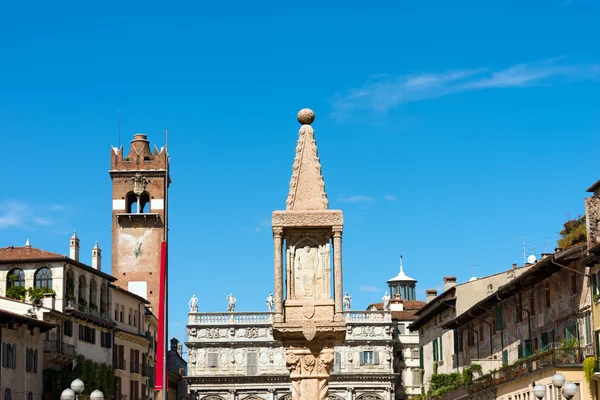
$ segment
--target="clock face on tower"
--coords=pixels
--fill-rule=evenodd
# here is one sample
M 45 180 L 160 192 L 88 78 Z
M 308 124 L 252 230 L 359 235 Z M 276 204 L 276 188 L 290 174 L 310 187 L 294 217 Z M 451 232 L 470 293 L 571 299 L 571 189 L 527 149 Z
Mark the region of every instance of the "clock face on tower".
M 135 245 L 133 253 L 136 259 L 140 257 L 142 254 L 142 243 L 139 243 Z

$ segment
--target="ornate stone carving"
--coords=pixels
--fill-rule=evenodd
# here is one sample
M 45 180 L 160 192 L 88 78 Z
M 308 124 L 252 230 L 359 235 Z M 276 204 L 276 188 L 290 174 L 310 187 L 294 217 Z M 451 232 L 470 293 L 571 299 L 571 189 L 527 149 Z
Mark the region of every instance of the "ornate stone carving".
M 259 336 L 259 329 L 256 327 L 248 327 L 250 328 L 246 328 L 245 331 L 244 337 L 249 338 L 258 338 Z
M 330 274 L 330 254 L 329 244 L 318 245 L 313 241 L 305 241 L 298 247 L 292 246 L 290 249 L 293 256 L 292 269 L 294 283 L 292 296 L 296 299 L 310 298 L 311 299 L 324 299 L 329 298 Z
M 374 394 L 368 393 L 370 394 L 363 394 L 357 397 L 356 400 L 383 400 L 381 396 Z
M 300 212 L 278 211 L 274 211 L 272 215 L 272 223 L 274 227 L 288 226 L 293 227 L 302 227 L 306 226 L 317 227 L 330 227 L 333 225 L 343 225 L 343 215 L 341 211 L 333 210 L 329 210 L 325 211 L 315 212 L 308 211 Z
M 136 173 L 134 177 L 132 178 L 132 182 L 133 192 L 138 196 L 140 196 L 145 190 L 146 186 L 148 182 L 146 178 L 141 175 L 140 173 Z
M 228 304 L 227 311 L 232 312 L 234 312 L 235 309 L 236 299 L 233 295 L 234 294 L 230 294 L 227 296 Z
M 383 306 L 384 310 L 390 310 L 390 301 L 391 299 L 387 291 L 383 294 L 385 295 L 382 297 Z
M 190 363 L 191 364 L 196 364 L 196 349 L 194 348 L 190 348 L 188 354 L 188 359 Z
M 319 360 L 319 371 L 320 373 L 329 374 L 331 370 L 331 368 L 333 364 L 334 358 L 333 354 L 329 353 L 325 353 L 320 355 Z
M 300 366 L 300 359 L 296 354 L 289 352 L 286 356 L 286 367 L 289 371 L 291 375 L 295 373 L 299 370 Z
M 304 359 L 304 369 L 309 373 L 311 373 L 313 370 L 315 366 L 316 361 L 315 357 L 309 354 L 310 355 L 305 356 Z
M 211 328 L 207 329 L 207 337 L 210 339 L 218 339 L 220 336 L 219 329 L 217 328 Z

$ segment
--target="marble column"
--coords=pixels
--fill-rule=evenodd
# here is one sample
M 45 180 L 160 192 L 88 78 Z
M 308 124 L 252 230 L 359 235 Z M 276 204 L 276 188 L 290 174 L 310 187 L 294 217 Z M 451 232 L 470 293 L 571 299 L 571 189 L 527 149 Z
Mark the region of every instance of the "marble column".
M 346 396 L 346 400 L 352 400 L 353 396 L 353 388 L 350 387 L 346 389 L 347 391 Z
M 343 304 L 342 305 L 343 298 L 342 275 L 342 227 L 333 227 L 334 267 L 334 294 L 336 319 L 342 318 Z
M 275 312 L 274 321 L 282 321 L 283 317 L 283 271 L 282 258 L 283 236 L 282 238 L 283 229 L 274 227 L 273 229 L 274 247 L 274 300 L 275 304 L 274 311 Z

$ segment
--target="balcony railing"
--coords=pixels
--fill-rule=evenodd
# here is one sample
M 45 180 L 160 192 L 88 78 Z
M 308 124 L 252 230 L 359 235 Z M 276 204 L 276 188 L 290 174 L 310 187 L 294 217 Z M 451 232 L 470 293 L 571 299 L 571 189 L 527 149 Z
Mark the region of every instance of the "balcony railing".
M 346 322 L 391 322 L 392 320 L 390 311 L 361 311 L 358 310 L 354 311 L 345 311 L 344 315 Z
M 272 322 L 273 313 L 269 312 L 226 312 L 224 313 L 189 313 L 189 324 L 194 325 L 200 324 L 201 325 L 216 325 L 223 324 L 221 325 L 236 324 L 253 324 L 268 323 Z
M 583 348 L 556 348 L 540 352 L 524 359 L 519 360 L 511 365 L 503 367 L 495 371 L 476 379 L 471 385 L 464 386 L 452 392 L 448 392 L 441 397 L 440 400 L 451 400 L 463 398 L 468 398 L 475 393 L 490 389 L 498 385 L 518 379 L 538 370 L 556 366 L 577 365 L 581 365 L 585 356 L 585 352 Z
M 130 363 L 130 371 L 131 373 L 135 373 L 139 374 L 141 371 L 141 364 L 137 363 Z
M 43 345 L 44 353 L 56 353 L 67 356 L 75 358 L 76 356 L 75 346 L 58 340 L 46 340 Z
M 113 367 L 114 369 L 125 370 L 125 360 L 123 359 L 115 359 L 113 362 Z

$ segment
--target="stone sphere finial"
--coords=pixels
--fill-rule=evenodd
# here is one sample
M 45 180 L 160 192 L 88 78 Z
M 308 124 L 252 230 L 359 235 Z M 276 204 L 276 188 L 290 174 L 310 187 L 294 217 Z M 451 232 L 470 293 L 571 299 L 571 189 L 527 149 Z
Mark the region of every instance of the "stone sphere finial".
M 306 108 L 301 110 L 298 113 L 297 118 L 300 124 L 305 125 L 309 125 L 313 123 L 315 119 L 315 115 L 313 111 L 310 109 Z

